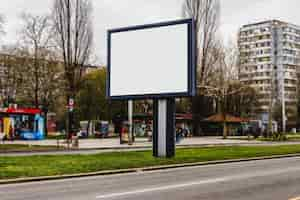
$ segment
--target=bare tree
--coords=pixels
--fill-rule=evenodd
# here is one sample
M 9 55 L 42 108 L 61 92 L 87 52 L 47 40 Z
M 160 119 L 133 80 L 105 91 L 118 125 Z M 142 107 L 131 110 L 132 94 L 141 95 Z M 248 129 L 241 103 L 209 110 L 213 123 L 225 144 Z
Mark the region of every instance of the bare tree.
M 2 36 L 6 33 L 5 30 L 5 26 L 4 28 L 5 23 L 5 19 L 4 15 L 0 14 L 0 36 Z
M 4 16 L 0 14 L 0 35 L 6 34 L 5 33 L 4 27 L 5 21 Z
M 183 7 L 183 16 L 193 18 L 195 22 L 196 48 L 197 47 L 196 51 L 197 60 L 196 58 L 198 69 L 197 67 L 198 77 L 198 85 L 204 85 L 207 77 L 205 75 L 208 69 L 211 65 L 209 58 L 209 55 L 216 44 L 217 41 L 216 36 L 219 24 L 220 3 L 219 0 L 185 0 Z
M 246 84 L 240 81 L 234 81 L 230 86 L 229 90 L 232 91 L 238 91 L 241 87 L 246 87 L 246 89 L 241 91 L 236 94 L 229 95 L 228 98 L 228 102 L 227 109 L 229 113 L 234 115 L 235 116 L 239 116 L 249 118 L 254 118 L 255 116 L 255 109 L 258 105 L 259 104 L 258 97 L 259 99 L 259 94 L 257 88 L 245 85 Z
M 228 101 L 232 96 L 236 96 L 241 95 L 241 96 L 246 95 L 251 88 L 246 85 L 240 84 L 238 78 L 238 53 L 236 47 L 232 46 L 227 48 L 221 47 L 219 49 L 220 53 L 216 64 L 214 73 L 213 77 L 215 81 L 211 82 L 211 84 L 206 86 L 201 86 L 201 91 L 202 95 L 207 96 L 213 97 L 217 101 L 218 105 L 218 112 L 221 114 L 223 122 L 223 137 L 227 138 L 228 134 L 227 121 L 227 115 L 230 111 L 230 102 Z M 248 104 L 253 105 L 253 101 Z M 254 101 L 254 98 L 249 100 Z
M 2 49 L 0 56 L 0 61 L 5 72 L 3 77 L 0 79 L 1 83 L 0 88 L 3 94 L 2 99 L 6 106 L 12 103 L 15 103 L 22 106 L 31 106 L 35 105 L 35 92 L 33 89 L 36 82 L 34 78 L 35 73 L 35 69 L 34 65 L 35 61 L 31 52 L 27 48 L 23 48 L 18 44 L 16 45 L 8 46 Z M 38 58 L 38 77 L 39 91 L 38 89 L 39 106 L 41 106 L 46 122 L 47 120 L 47 114 L 49 109 L 53 110 L 56 109 L 55 105 L 58 98 L 63 96 L 62 85 L 64 84 L 62 63 L 57 61 L 57 57 L 54 52 L 45 50 L 39 50 L 41 55 L 46 55 L 42 58 Z M 47 134 L 47 125 L 45 122 L 45 130 Z
M 212 67 L 217 59 L 215 57 L 218 53 L 216 46 L 217 41 L 216 38 L 217 31 L 219 24 L 219 20 L 220 4 L 219 0 L 184 0 L 183 9 L 183 16 L 186 17 L 193 18 L 195 22 L 196 49 L 196 57 L 197 79 L 197 84 L 198 88 L 205 86 L 209 80 L 209 76 L 212 71 Z M 193 129 L 194 134 L 200 134 L 199 120 L 206 115 L 209 110 L 204 110 L 203 107 L 208 108 L 211 106 L 206 105 L 211 103 L 211 100 L 202 95 L 197 94 L 197 96 L 191 99 L 191 105 L 193 116 Z
M 26 47 L 32 56 L 32 63 L 33 67 L 31 68 L 33 73 L 34 80 L 32 86 L 34 90 L 34 104 L 37 109 L 40 103 L 39 99 L 41 83 L 39 81 L 42 74 L 42 60 L 45 60 L 47 55 L 44 53 L 49 52 L 44 49 L 49 48 L 51 40 L 52 34 L 52 28 L 51 24 L 50 17 L 46 15 L 44 16 L 33 15 L 24 13 L 20 16 L 23 22 L 23 26 L 21 30 L 21 37 Z
M 57 42 L 61 52 L 61 56 L 64 62 L 64 71 L 67 84 L 67 92 L 66 92 L 68 103 L 71 99 L 75 99 L 76 94 L 78 91 L 79 87 L 82 77 L 82 72 L 83 68 L 87 63 L 91 54 L 92 48 L 93 33 L 92 26 L 92 3 L 88 0 L 55 0 L 54 3 L 53 14 L 53 18 Z M 70 110 L 68 120 L 69 128 L 68 132 L 70 137 L 70 133 L 73 131 L 73 114 Z
M 16 44 L 17 45 L 13 45 L 3 46 L 1 51 L 0 60 L 2 66 L 1 66 L 4 73 L 3 74 L 0 81 L 1 83 L 0 88 L 1 86 L 2 96 L 2 102 L 7 106 L 11 103 L 16 103 L 21 93 L 23 94 L 24 73 L 26 73 L 27 69 L 26 70 L 28 53 L 26 50 L 22 49 Z
M 53 105 L 55 104 L 55 99 L 62 94 L 62 85 L 64 80 L 62 75 L 63 69 L 61 64 L 58 60 L 54 43 L 53 24 L 50 15 L 33 15 L 26 13 L 22 13 L 21 16 L 23 24 L 20 30 L 21 45 L 20 46 L 28 52 L 27 56 L 22 58 L 18 55 L 14 55 L 17 60 L 26 59 L 26 64 L 22 67 L 25 69 L 23 73 L 24 76 L 22 84 L 22 90 L 17 96 L 23 106 L 31 106 L 33 105 L 37 108 L 41 108 L 43 112 L 46 122 L 49 109 L 53 109 Z M 45 123 L 45 130 L 47 135 L 47 123 Z
M 5 33 L 4 28 L 4 18 L 0 13 L 0 36 L 4 34 Z M 3 101 L 4 97 L 3 92 L 4 94 L 4 84 L 5 82 L 2 77 L 0 80 L 0 87 L 1 91 L 0 92 L 2 95 L 0 96 L 0 100 Z M 5 64 L 3 62 L 3 60 L 0 66 Z M 2 61 L 2 57 L 1 55 L 1 59 Z M 4 67 L 3 65 L 2 67 Z
M 43 61 L 42 66 L 42 70 L 40 82 L 41 83 L 40 88 L 40 104 L 42 107 L 45 118 L 45 121 L 47 121 L 47 115 L 49 111 L 54 111 L 58 106 L 57 100 L 62 97 L 64 97 L 64 92 L 65 86 L 64 88 L 65 83 L 63 67 L 62 63 L 58 61 L 57 55 L 52 51 L 45 52 L 46 56 L 47 54 L 47 59 Z M 47 127 L 45 127 L 45 131 L 47 135 L 48 132 Z

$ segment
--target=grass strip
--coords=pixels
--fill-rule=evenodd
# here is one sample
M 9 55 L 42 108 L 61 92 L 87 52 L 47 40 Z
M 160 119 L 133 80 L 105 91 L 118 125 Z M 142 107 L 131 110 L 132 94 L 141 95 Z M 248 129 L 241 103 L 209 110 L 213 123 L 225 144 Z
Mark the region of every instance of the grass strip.
M 18 157 L 0 157 L 0 179 L 5 179 L 31 177 L 72 174 L 76 173 L 95 172 L 95 171 L 121 169 L 135 168 L 162 165 L 187 163 L 233 159 L 247 158 L 263 156 L 279 155 L 300 153 L 300 145 L 283 145 L 281 146 L 248 146 L 216 147 L 199 148 L 181 149 L 177 149 L 175 158 L 166 159 L 162 158 L 154 158 L 151 151 L 133 152 L 122 152 L 106 153 L 90 155 L 50 155 Z

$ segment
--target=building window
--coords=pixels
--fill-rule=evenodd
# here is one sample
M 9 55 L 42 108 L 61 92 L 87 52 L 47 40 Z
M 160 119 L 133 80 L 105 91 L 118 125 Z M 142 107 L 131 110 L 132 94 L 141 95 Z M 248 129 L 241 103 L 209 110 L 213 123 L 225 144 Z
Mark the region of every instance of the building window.
M 266 54 L 270 54 L 271 53 L 271 49 L 268 49 L 263 52 Z

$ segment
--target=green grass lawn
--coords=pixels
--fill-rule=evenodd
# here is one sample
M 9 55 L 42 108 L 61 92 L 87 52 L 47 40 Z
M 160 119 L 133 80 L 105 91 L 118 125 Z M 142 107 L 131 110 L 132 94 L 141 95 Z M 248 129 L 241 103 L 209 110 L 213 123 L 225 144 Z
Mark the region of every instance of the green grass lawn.
M 260 137 L 256 139 L 252 136 L 248 137 L 228 137 L 228 139 L 232 140 L 236 140 L 253 141 L 261 141 L 280 142 L 280 141 L 275 140 L 272 138 L 268 138 Z M 288 141 L 300 141 L 300 134 L 286 134 L 286 140 L 281 142 L 283 142 Z
M 277 142 L 284 142 L 289 141 L 293 142 L 292 141 L 296 142 L 298 141 L 299 143 L 300 139 L 300 135 L 292 134 L 294 135 L 290 134 L 288 134 L 287 133 L 286 138 L 285 140 L 277 140 L 273 138 L 265 138 L 261 137 L 256 140 L 260 141 L 264 141 Z M 254 137 L 253 140 L 255 140 Z
M 55 146 L 47 146 L 31 145 L 13 144 L 0 144 L 0 153 L 13 152 L 18 152 L 31 151 L 35 151 L 52 150 L 57 150 L 57 147 Z M 60 149 L 64 147 L 59 147 Z M 1 162 L 0 164 L 1 166 Z
M 300 142 L 300 135 L 298 134 L 288 134 L 287 137 L 288 140 L 299 140 Z
M 124 152 L 106 153 L 94 155 L 69 155 L 47 156 L 8 157 L 0 157 L 0 179 L 5 179 L 25 177 L 31 177 L 57 175 L 70 174 L 88 172 L 92 172 L 104 170 L 122 169 L 161 165 L 198 162 L 207 161 L 233 159 L 254 157 L 261 156 L 280 155 L 285 154 L 300 153 L 300 145 L 291 145 L 287 146 L 280 146 L 236 147 L 214 147 L 204 148 L 182 149 L 177 149 L 176 153 L 176 157 L 171 159 L 153 158 L 151 151 L 135 152 Z

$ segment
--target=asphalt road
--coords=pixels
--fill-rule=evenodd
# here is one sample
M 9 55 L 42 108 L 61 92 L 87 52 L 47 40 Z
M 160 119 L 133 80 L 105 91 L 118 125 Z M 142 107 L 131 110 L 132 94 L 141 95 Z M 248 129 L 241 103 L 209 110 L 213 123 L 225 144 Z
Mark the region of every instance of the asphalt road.
M 7 200 L 98 200 L 164 200 L 244 200 L 297 200 L 300 195 L 300 158 L 285 158 L 283 159 L 278 159 L 237 163 L 215 165 L 146 172 L 118 175 L 89 177 L 54 181 L 50 181 L 9 185 L 0 185 L 0 200 Z

